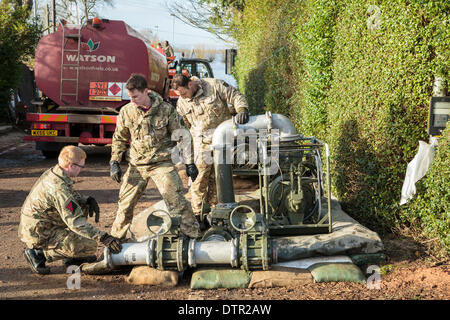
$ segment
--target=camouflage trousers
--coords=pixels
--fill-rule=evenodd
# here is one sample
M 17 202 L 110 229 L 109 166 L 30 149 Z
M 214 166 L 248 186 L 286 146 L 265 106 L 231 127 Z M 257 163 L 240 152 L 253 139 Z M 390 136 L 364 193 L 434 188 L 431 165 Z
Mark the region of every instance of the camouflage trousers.
M 215 174 L 213 165 L 205 164 L 204 162 L 195 163 L 199 172 L 197 177 L 195 181 L 191 185 L 190 190 L 191 194 L 191 198 L 192 208 L 195 215 L 200 215 L 202 207 L 203 202 L 207 204 L 211 207 L 217 204 L 216 187 Z
M 199 235 L 199 225 L 188 203 L 183 194 L 184 188 L 183 184 L 173 164 L 169 162 L 163 162 L 155 165 L 141 166 L 137 166 L 129 165 L 123 179 L 119 194 L 118 210 L 112 228 L 111 235 L 120 238 L 125 238 L 127 232 L 131 224 L 133 216 L 133 210 L 146 189 L 150 178 L 153 180 L 167 207 L 171 216 L 181 216 L 181 231 L 188 236 L 194 238 Z
M 83 258 L 89 256 L 96 255 L 98 245 L 96 241 L 94 240 L 83 237 L 66 228 L 57 228 L 52 231 L 47 239 L 22 239 L 26 244 L 28 248 L 39 248 L 43 249 L 46 258 L 48 262 L 51 262 L 63 259 L 72 258 Z

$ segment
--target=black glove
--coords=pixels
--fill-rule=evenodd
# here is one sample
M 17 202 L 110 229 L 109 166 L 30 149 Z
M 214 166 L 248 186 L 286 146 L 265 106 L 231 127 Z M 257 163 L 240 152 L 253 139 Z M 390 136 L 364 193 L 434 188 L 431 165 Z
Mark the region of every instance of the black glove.
M 97 202 L 94 198 L 89 196 L 86 201 L 88 206 L 89 206 L 89 217 L 92 217 L 94 214 L 95 211 L 95 221 L 96 223 L 99 222 L 99 217 L 100 211 L 99 206 Z
M 246 111 L 238 113 L 237 112 L 236 119 L 237 123 L 242 124 L 244 124 L 248 122 L 249 120 L 249 113 Z
M 101 243 L 110 249 L 112 253 L 116 254 L 118 253 L 122 250 L 122 246 L 119 239 L 108 234 L 105 234 L 101 237 L 100 241 Z
M 113 180 L 119 183 L 121 182 L 122 172 L 118 161 L 112 161 L 110 164 L 110 175 Z
M 186 167 L 186 172 L 187 176 L 191 177 L 192 181 L 193 183 L 198 175 L 198 170 L 195 164 L 187 164 Z

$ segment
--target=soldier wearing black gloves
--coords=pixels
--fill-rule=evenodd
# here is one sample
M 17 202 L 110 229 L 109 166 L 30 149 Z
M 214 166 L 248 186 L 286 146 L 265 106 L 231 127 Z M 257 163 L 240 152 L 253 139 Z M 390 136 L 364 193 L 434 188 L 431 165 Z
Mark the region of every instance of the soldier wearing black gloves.
M 213 131 L 222 122 L 229 119 L 234 115 L 238 124 L 243 124 L 249 121 L 248 105 L 245 97 L 239 91 L 222 80 L 205 78 L 201 79 L 196 77 L 188 78 L 181 74 L 176 74 L 172 81 L 172 87 L 180 96 L 177 103 L 177 111 L 183 118 L 186 125 L 190 130 L 193 139 L 195 163 L 198 170 L 187 168 L 187 173 L 192 179 L 193 182 L 190 189 L 192 201 L 191 200 L 193 210 L 196 215 L 200 215 L 203 201 L 213 207 L 217 202 L 214 169 L 211 162 L 203 157 L 208 154 L 207 158 L 212 159 L 212 153 L 211 144 Z

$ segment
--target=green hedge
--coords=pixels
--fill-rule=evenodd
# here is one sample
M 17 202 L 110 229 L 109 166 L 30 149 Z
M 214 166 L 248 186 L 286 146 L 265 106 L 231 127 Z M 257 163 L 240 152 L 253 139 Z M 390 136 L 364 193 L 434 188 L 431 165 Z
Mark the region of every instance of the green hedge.
M 296 18 L 302 10 L 302 0 L 283 1 L 271 0 L 250 1 L 245 8 L 242 20 L 236 23 L 236 32 L 235 36 L 239 41 L 239 48 L 234 75 L 241 90 L 247 97 L 252 114 L 260 114 L 267 110 L 288 115 L 293 108 L 291 99 L 295 90 L 290 84 L 296 81 L 295 71 L 298 67 L 297 60 L 291 57 L 296 54 L 296 48 L 294 44 L 295 30 L 297 23 Z
M 260 113 L 264 110 L 288 114 L 302 133 L 316 136 L 329 143 L 331 152 L 333 194 L 337 196 L 346 211 L 361 222 L 379 232 L 387 231 L 406 222 L 398 204 L 407 164 L 415 155 L 419 140 L 427 140 L 427 114 L 434 78 L 441 75 L 447 82 L 450 59 L 449 3 L 444 1 L 412 1 L 390 0 L 334 1 L 316 0 L 290 1 L 248 0 L 241 16 L 236 18 L 238 27 L 235 36 L 239 44 L 238 57 L 234 72 L 240 89 L 247 95 L 252 113 Z
M 347 2 L 337 22 L 333 66 L 334 72 L 326 102 L 328 113 L 328 141 L 331 146 L 333 161 L 333 179 L 335 193 L 342 202 L 344 208 L 356 215 L 363 222 L 375 228 L 387 229 L 395 223 L 398 216 L 398 202 L 407 164 L 415 154 L 419 140 L 427 140 L 426 124 L 427 113 L 434 77 L 440 71 L 439 67 L 449 62 L 439 58 L 439 54 L 445 54 L 446 49 L 437 45 L 436 38 L 441 39 L 441 32 L 438 28 L 445 19 L 433 7 L 428 10 L 419 3 L 409 4 L 399 1 L 386 1 L 378 5 L 380 12 L 380 20 L 378 28 L 372 29 L 368 27 L 368 16 L 367 11 L 371 2 Z

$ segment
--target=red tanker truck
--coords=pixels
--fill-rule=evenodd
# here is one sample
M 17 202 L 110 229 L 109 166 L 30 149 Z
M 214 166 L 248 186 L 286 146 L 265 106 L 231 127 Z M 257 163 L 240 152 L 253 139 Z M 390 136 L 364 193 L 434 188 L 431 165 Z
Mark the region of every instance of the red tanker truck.
M 64 22 L 60 23 L 56 32 L 42 37 L 37 46 L 35 58 L 35 84 L 42 94 L 42 98 L 33 106 L 36 112 L 27 114 L 27 120 L 31 125 L 31 135 L 23 138 L 28 141 L 36 141 L 36 149 L 41 150 L 44 156 L 49 157 L 55 156 L 65 144 L 79 144 L 110 145 L 115 128 L 116 118 L 121 107 L 130 101 L 126 93 L 125 84 L 131 73 L 141 73 L 147 77 L 149 88 L 161 94 L 164 98 L 168 98 L 169 84 L 168 67 L 166 57 L 153 48 L 148 40 L 122 21 L 93 18 L 84 26 L 72 25 Z

